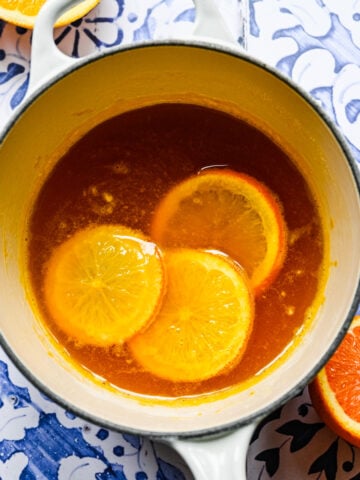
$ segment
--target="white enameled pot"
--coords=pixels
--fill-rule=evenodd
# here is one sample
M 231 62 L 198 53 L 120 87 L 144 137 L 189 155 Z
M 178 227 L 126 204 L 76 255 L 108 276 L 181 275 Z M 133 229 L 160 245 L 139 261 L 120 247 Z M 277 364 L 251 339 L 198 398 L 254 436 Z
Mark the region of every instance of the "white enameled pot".
M 360 251 L 360 201 L 357 169 L 338 130 L 306 94 L 275 71 L 230 44 L 231 38 L 216 11 L 215 3 L 209 0 L 197 1 L 197 37 L 187 41 L 154 42 L 122 47 L 76 61 L 65 56 L 54 46 L 52 31 L 56 18 L 75 1 L 71 0 L 52 0 L 46 3 L 39 17 L 33 36 L 30 94 L 0 136 L 0 233 L 1 251 L 0 274 L 0 315 L 1 343 L 16 364 L 36 385 L 65 407 L 92 421 L 120 431 L 130 431 L 171 443 L 188 462 L 197 479 L 245 479 L 246 449 L 256 422 L 298 392 L 319 370 L 334 351 L 347 329 L 359 301 Z M 256 125 L 283 145 L 296 160 L 320 205 L 328 238 L 329 273 L 322 302 L 311 326 L 291 354 L 267 375 L 244 390 L 235 390 L 229 395 L 200 398 L 193 402 L 144 399 L 106 387 L 84 375 L 61 355 L 35 317 L 24 289 L 23 257 L 25 228 L 30 206 L 39 185 L 62 153 L 93 126 L 110 117 L 137 107 L 176 99 L 192 101 L 233 113 Z

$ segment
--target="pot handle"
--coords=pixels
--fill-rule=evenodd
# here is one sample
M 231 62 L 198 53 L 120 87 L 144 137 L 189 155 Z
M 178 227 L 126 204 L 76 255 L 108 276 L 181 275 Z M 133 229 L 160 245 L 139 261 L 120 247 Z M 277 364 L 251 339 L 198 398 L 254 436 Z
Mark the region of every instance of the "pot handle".
M 72 7 L 82 2 L 84 0 L 47 0 L 39 12 L 34 28 L 32 37 L 31 54 L 30 74 L 29 85 L 27 95 L 31 94 L 33 91 L 49 80 L 73 65 L 79 61 L 67 55 L 60 51 L 55 44 L 53 34 L 54 25 L 60 16 Z
M 179 439 L 173 440 L 169 443 L 180 455 L 188 465 L 193 475 L 195 480 L 217 480 L 221 479 L 232 480 L 246 480 L 246 464 L 247 452 L 250 441 L 256 427 L 258 423 L 251 423 L 236 430 L 217 437 L 202 439 Z
M 194 29 L 192 34 L 194 38 L 210 41 L 212 44 L 214 41 L 222 43 L 229 44 L 233 47 L 236 42 L 236 40 L 226 24 L 216 3 L 217 0 L 194 0 L 196 15 Z
M 48 0 L 41 9 L 35 24 L 32 39 L 30 77 L 27 95 L 32 93 L 36 89 L 58 74 L 70 68 L 77 63 L 80 59 L 70 57 L 59 50 L 55 44 L 53 37 L 53 29 L 57 19 L 66 11 L 84 0 Z M 207 41 L 234 45 L 235 41 L 234 37 L 227 26 L 216 4 L 216 0 L 194 0 L 196 11 L 196 18 L 193 33 L 193 37 Z

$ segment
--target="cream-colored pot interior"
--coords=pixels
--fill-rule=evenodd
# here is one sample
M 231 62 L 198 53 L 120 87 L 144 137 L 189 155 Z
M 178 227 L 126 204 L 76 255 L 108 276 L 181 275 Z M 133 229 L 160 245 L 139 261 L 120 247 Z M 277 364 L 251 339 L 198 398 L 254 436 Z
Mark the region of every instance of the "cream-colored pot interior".
M 294 393 L 299 386 L 311 378 L 337 344 L 354 309 L 360 269 L 360 211 L 358 187 L 342 147 L 327 124 L 310 104 L 290 86 L 273 73 L 241 56 L 200 46 L 164 45 L 143 46 L 110 53 L 97 60 L 88 61 L 45 89 L 40 95 L 31 97 L 3 138 L 0 148 L 0 227 L 1 231 L 0 302 L 0 325 L 5 347 L 20 366 L 39 385 L 69 408 L 96 421 L 118 428 L 155 434 L 177 433 L 196 434 L 242 423 L 267 410 Z M 324 298 L 312 327 L 286 361 L 269 376 L 245 390 L 224 398 L 191 405 L 149 402 L 106 388 L 84 376 L 65 361 L 34 316 L 24 291 L 23 252 L 26 221 L 30 205 L 42 181 L 61 152 L 98 122 L 116 114 L 136 107 L 162 101 L 191 101 L 213 106 L 247 119 L 271 135 L 294 155 L 300 169 L 304 172 L 323 211 L 326 230 L 329 234 L 329 255 L 331 264 Z

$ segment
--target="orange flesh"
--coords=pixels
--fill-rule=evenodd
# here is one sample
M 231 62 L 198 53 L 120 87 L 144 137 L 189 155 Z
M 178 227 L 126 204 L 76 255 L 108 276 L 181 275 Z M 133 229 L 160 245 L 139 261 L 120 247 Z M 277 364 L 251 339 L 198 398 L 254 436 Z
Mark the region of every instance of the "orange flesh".
M 37 17 L 45 1 L 46 0 L 0 0 L 0 18 L 4 20 L 25 28 L 33 28 Z M 55 26 L 57 27 L 69 24 L 74 21 L 84 16 L 99 3 L 99 0 L 84 0 L 79 4 L 67 11 L 56 21 Z
M 131 112 L 110 120 L 97 127 L 76 144 L 60 161 L 44 185 L 34 207 L 29 229 L 29 268 L 33 289 L 49 328 L 74 359 L 87 368 L 116 385 L 129 390 L 152 395 L 182 396 L 218 390 L 241 382 L 258 373 L 283 352 L 303 325 L 306 309 L 312 304 L 319 285 L 319 275 L 324 253 L 322 229 L 318 211 L 304 179 L 283 151 L 259 131 L 246 123 L 222 113 L 196 106 L 167 104 L 155 106 Z M 245 353 L 241 360 L 231 371 L 201 382 L 175 383 L 157 378 L 140 368 L 133 359 L 126 348 L 79 347 L 58 330 L 45 311 L 42 288 L 44 268 L 53 248 L 79 229 L 92 224 L 119 223 L 149 234 L 151 221 L 156 206 L 171 187 L 203 168 L 221 165 L 251 175 L 263 183 L 277 195 L 284 208 L 284 216 L 289 232 L 289 244 L 285 261 L 274 283 L 256 299 L 254 328 Z
M 115 225 L 101 225 L 93 228 L 80 230 L 57 248 L 49 260 L 44 281 L 44 296 L 46 305 L 53 319 L 66 334 L 73 337 L 78 343 L 109 347 L 115 343 L 122 343 L 147 326 L 159 308 L 165 289 L 165 275 L 161 252 L 155 244 L 146 240 L 134 230 Z
M 194 248 L 204 248 L 222 251 L 243 267 L 249 276 L 254 294 L 257 295 L 272 283 L 281 267 L 286 254 L 287 236 L 285 223 L 283 219 L 281 205 L 264 184 L 257 182 L 254 178 L 226 168 L 219 169 L 213 168 L 189 178 L 179 184 L 168 193 L 157 208 L 152 223 L 151 233 L 152 239 L 162 247 L 187 246 Z
M 360 423 L 360 412 L 359 408 L 360 394 L 360 327 L 356 327 L 348 332 L 335 353 L 325 367 L 327 377 L 330 387 L 334 393 L 337 400 L 345 412 L 351 419 Z

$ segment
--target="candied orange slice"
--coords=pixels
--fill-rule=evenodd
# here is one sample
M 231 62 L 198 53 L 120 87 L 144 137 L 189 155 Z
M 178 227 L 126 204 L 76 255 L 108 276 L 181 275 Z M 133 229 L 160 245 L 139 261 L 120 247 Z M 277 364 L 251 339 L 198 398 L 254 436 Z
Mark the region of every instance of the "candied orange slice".
M 0 18 L 6 21 L 19 26 L 30 29 L 34 27 L 35 20 L 41 8 L 45 2 L 45 0 L 0 0 Z M 60 17 L 55 26 L 57 27 L 69 24 L 74 21 L 82 17 L 86 14 L 99 3 L 99 0 L 85 0 L 80 3 L 66 12 Z
M 223 256 L 198 250 L 184 249 L 174 249 L 163 254 L 168 277 L 167 289 L 163 299 L 162 306 L 156 318 L 145 331 L 134 336 L 129 342 L 129 347 L 134 357 L 143 368 L 156 376 L 172 381 L 190 382 L 205 380 L 229 368 L 243 355 L 252 329 L 254 313 L 253 298 L 246 274 L 233 262 Z
M 155 244 L 146 240 L 138 233 L 126 227 L 114 225 L 101 225 L 80 230 L 69 239 L 55 249 L 48 263 L 44 283 L 45 302 L 51 316 L 59 328 L 80 344 L 88 344 L 103 346 L 122 343 L 147 325 L 156 312 L 161 302 L 164 288 L 164 272 L 161 253 Z
M 251 176 L 226 169 L 215 169 L 189 178 L 172 188 L 160 203 L 154 215 L 152 226 L 152 238 L 162 246 L 169 247 L 192 247 L 206 249 L 216 249 L 226 253 L 246 269 L 256 295 L 262 291 L 273 281 L 281 267 L 285 258 L 287 230 L 280 205 L 272 192 L 264 185 Z
M 355 446 L 360 447 L 360 413 L 359 404 L 360 382 L 360 316 L 356 316 L 352 322 L 351 326 L 337 350 L 317 376 L 313 382 L 309 385 L 309 390 L 312 401 L 319 415 L 328 426 L 337 434 Z

